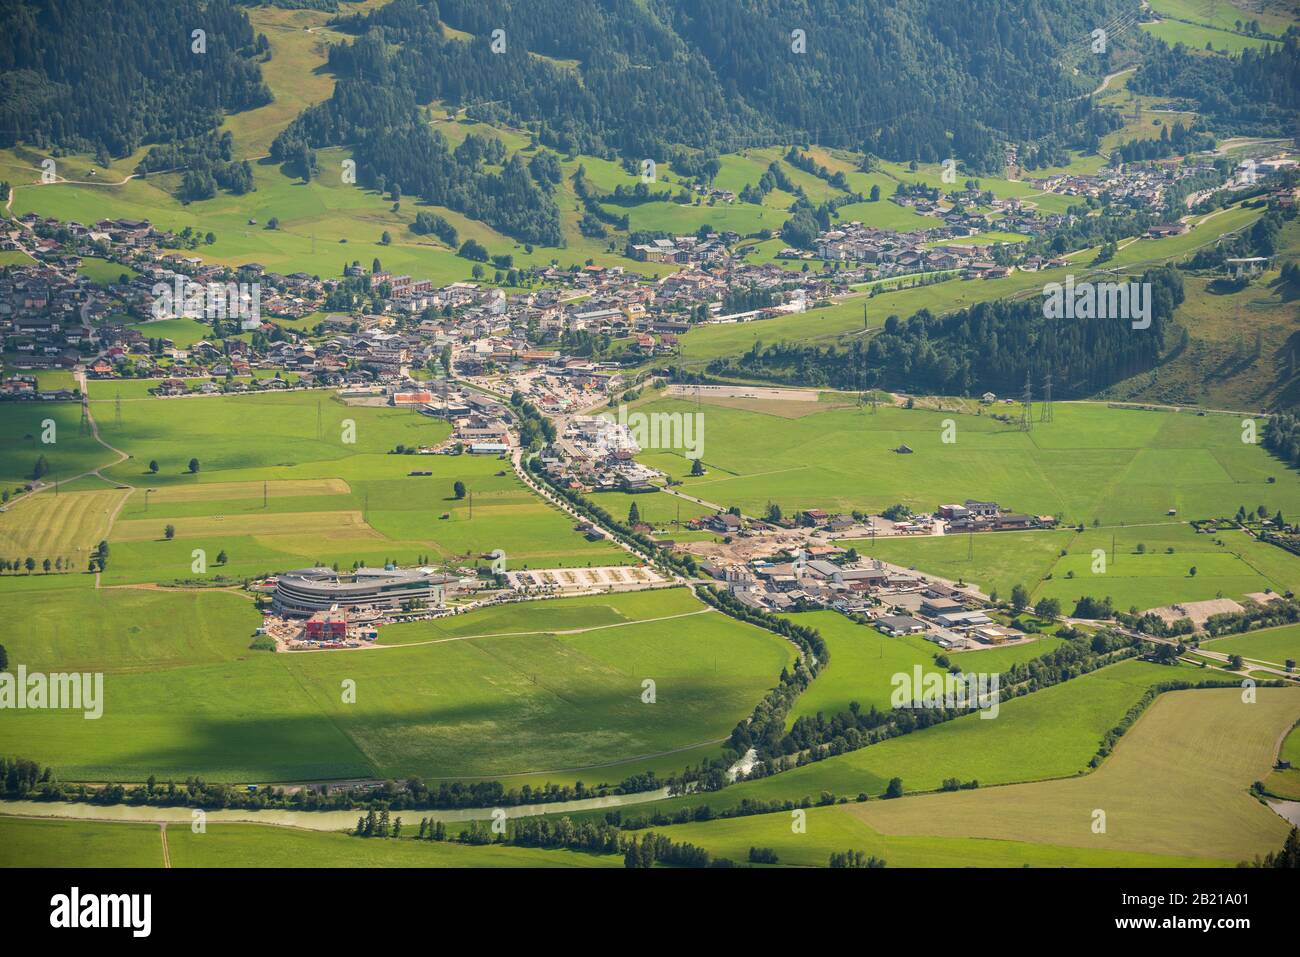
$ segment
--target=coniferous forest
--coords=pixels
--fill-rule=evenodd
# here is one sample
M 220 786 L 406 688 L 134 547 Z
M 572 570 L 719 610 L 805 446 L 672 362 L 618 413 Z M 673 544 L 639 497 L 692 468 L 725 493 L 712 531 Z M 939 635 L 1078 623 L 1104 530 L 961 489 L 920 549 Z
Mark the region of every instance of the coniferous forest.
M 882 388 L 950 395 L 976 395 L 986 391 L 1019 396 L 1028 376 L 1036 392 L 1047 375 L 1053 376 L 1056 398 L 1084 397 L 1155 364 L 1173 324 L 1173 312 L 1183 299 L 1182 277 L 1169 267 L 1146 272 L 1139 281 L 1151 284 L 1151 327 L 1137 330 L 1127 318 L 1045 319 L 1042 298 L 989 301 L 940 318 L 923 309 L 905 321 L 891 315 L 865 348 L 859 341 L 847 349 L 782 343 L 764 347 L 760 342 L 740 357 L 716 359 L 708 368 L 709 373 L 850 390 Z
M 35 0 L 0 5 L 0 148 L 20 142 L 97 153 L 101 162 L 130 154 L 144 144 L 173 142 L 207 134 L 220 123 L 223 113 L 249 109 L 270 102 L 271 95 L 261 77 L 257 59 L 268 48 L 265 38 L 256 37 L 244 11 L 225 0 L 176 0 L 162 4 L 143 0 Z M 203 30 L 201 53 L 196 50 L 195 30 Z

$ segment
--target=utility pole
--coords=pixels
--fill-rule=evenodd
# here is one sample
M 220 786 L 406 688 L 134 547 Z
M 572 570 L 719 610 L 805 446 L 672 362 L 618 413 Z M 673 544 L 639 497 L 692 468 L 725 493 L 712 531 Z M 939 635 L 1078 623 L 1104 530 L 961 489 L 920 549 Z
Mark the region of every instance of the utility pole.
M 1024 394 L 1022 401 L 1021 431 L 1030 432 L 1032 427 L 1032 390 L 1030 377 L 1027 371 Z
M 1043 403 L 1040 408 L 1040 422 L 1049 423 L 1053 421 L 1052 392 L 1052 376 L 1049 370 L 1045 375 Z
M 121 400 L 120 391 L 116 394 L 115 401 L 115 426 L 120 429 L 121 425 Z
M 264 508 L 268 507 L 268 483 L 264 480 L 263 487 L 263 506 Z

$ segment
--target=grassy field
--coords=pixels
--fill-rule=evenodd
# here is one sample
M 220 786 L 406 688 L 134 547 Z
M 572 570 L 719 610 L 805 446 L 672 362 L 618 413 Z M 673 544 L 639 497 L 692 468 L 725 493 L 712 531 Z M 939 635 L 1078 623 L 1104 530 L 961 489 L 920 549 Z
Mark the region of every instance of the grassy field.
M 793 833 L 791 815 L 780 813 L 657 828 L 656 833 L 703 847 L 716 856 L 744 862 L 751 846 L 771 848 L 778 854 L 778 866 L 826 867 L 832 854 L 853 850 L 884 859 L 889 867 L 963 868 L 974 867 L 1184 867 L 1229 866 L 1229 861 L 1213 861 L 1197 856 L 1174 857 L 1168 855 L 1061 846 L 1013 840 L 880 833 L 862 820 L 857 812 L 866 805 L 853 804 L 808 808 L 804 833 Z
M 606 627 L 633 622 L 670 618 L 701 613 L 703 609 L 686 588 L 668 589 L 563 598 L 538 602 L 525 602 L 492 607 L 456 617 L 394 625 L 381 631 L 379 643 L 396 645 L 459 639 L 472 636 L 531 635 Z
M 0 867 L 39 867 L 43 868 L 84 867 L 117 868 L 160 867 L 164 864 L 159 826 L 146 824 L 108 824 L 96 822 L 64 820 L 42 820 L 0 816 Z
M 78 587 L 25 593 L 0 585 L 0 613 L 6 621 L 22 621 L 24 626 L 11 632 L 4 641 L 12 664 L 23 664 L 33 671 L 69 670 L 125 674 L 235 660 L 245 657 L 252 632 L 261 623 L 251 601 L 239 594 L 219 591 L 193 592 L 113 588 L 95 589 L 89 575 L 64 576 Z
M 22 711 L 0 725 L 0 751 L 37 755 L 71 780 L 141 780 L 151 774 L 179 779 L 195 772 L 213 780 L 309 780 L 360 776 L 448 778 L 528 773 L 555 782 L 616 780 L 647 765 L 673 771 L 711 751 L 792 660 L 792 647 L 771 634 L 711 612 L 682 592 L 517 606 L 517 620 L 531 620 L 553 631 L 501 635 L 503 608 L 453 618 L 461 633 L 450 636 L 412 626 L 402 646 L 347 653 L 265 654 L 245 650 L 257 618 L 250 603 L 234 594 L 82 589 L 39 592 L 46 613 L 9 647 L 11 662 L 104 669 L 104 715 L 91 724 L 75 711 Z M 355 681 L 356 703 L 343 703 L 340 687 Z M 644 680 L 655 681 L 655 702 L 642 703 Z M 78 618 L 93 618 L 94 629 L 71 627 Z M 669 629 L 652 619 L 679 614 Z M 33 596 L 13 594 L 15 604 Z
M 735 785 L 716 793 L 668 799 L 645 807 L 670 813 L 679 807 L 706 804 L 715 810 L 738 806 L 745 800 L 815 800 L 824 792 L 853 799 L 861 792 L 874 799 L 883 793 L 890 779 L 898 775 L 908 791 L 938 789 L 947 777 L 979 781 L 981 787 L 1072 776 L 1084 773 L 1104 734 L 1118 723 L 1149 686 L 1176 678 L 1196 680 L 1201 673 L 1187 667 L 1174 668 L 1128 660 L 1035 693 L 1003 702 L 994 720 L 971 715 L 773 776 Z
M 368 840 L 343 834 L 254 825 L 215 825 L 203 834 L 193 834 L 187 829 L 168 829 L 167 835 L 173 867 L 394 867 L 419 868 L 622 867 L 620 856 L 502 846 L 475 847 L 456 844 L 412 840 Z M 409 812 L 404 818 L 404 830 L 411 834 L 417 830 L 420 812 Z
M 1210 50 L 1235 56 L 1245 49 L 1259 49 L 1269 45 L 1267 40 L 1247 36 L 1228 30 L 1217 29 L 1201 25 L 1172 20 L 1163 20 L 1158 22 L 1142 24 L 1142 29 L 1172 47 L 1180 43 L 1194 50 Z
M 882 711 L 890 710 L 891 677 L 898 672 L 911 673 L 915 665 L 921 665 L 925 673 L 946 671 L 934 665 L 933 660 L 939 647 L 916 636 L 889 638 L 872 628 L 856 624 L 836 612 L 820 611 L 784 616 L 796 623 L 817 629 L 825 640 L 831 661 L 819 674 L 815 682 L 796 702 L 789 715 L 789 725 L 798 718 L 823 713 L 828 719 L 839 713 L 848 711 L 850 702 L 856 701 L 864 711 L 874 707 Z
M 744 861 L 751 846 L 773 847 L 783 865 L 825 866 L 832 852 L 858 850 L 884 858 L 890 866 L 1091 866 L 1136 867 L 1227 866 L 1277 848 L 1286 836 L 1287 824 L 1248 795 L 1247 786 L 1268 766 L 1277 730 L 1300 716 L 1300 691 L 1265 689 L 1256 706 L 1243 706 L 1236 691 L 1227 689 L 1171 693 L 1158 699 L 1097 772 L 1077 778 L 809 809 L 804 833 L 793 833 L 790 814 L 780 813 L 662 828 L 664 834 L 702 846 L 717 855 Z M 1105 833 L 1093 832 L 1096 811 L 1105 813 Z M 1196 793 L 1196 801 L 1170 800 L 1171 795 Z
M 47 492 L 24 498 L 12 504 L 0 518 L 0 554 L 6 558 L 34 556 L 39 561 L 45 557 L 62 559 L 78 571 L 84 571 L 90 550 L 108 534 L 110 516 L 130 492 L 108 488 L 101 483 L 101 491 Z
M 1282 282 L 1277 268 L 1260 275 L 1239 291 L 1226 291 L 1214 285 L 1215 275 L 1187 275 L 1184 282 L 1185 299 L 1174 316 L 1177 322 L 1188 334 L 1187 344 L 1154 370 L 1133 377 L 1108 389 L 1105 396 L 1121 400 L 1200 405 L 1211 408 L 1250 409 L 1282 408 L 1292 403 L 1298 387 L 1294 370 L 1290 367 L 1289 337 L 1293 334 L 1296 302 L 1300 289 Z M 1278 264 L 1300 256 L 1300 220 L 1284 223 L 1278 239 Z
M 44 481 L 62 481 L 111 461 L 113 456 L 80 429 L 80 406 L 74 402 L 42 402 L 38 403 L 7 403 L 0 419 L 0 486 L 13 488 L 31 479 L 38 459 L 43 455 L 50 469 Z M 43 441 L 47 435 L 54 441 Z
M 1237 654 L 1247 658 L 1284 667 L 1286 660 L 1300 661 L 1300 626 L 1293 625 L 1279 628 L 1272 628 L 1254 632 L 1205 641 L 1201 645 L 1207 650 L 1230 655 Z
M 865 823 L 885 833 L 917 833 L 940 836 L 1025 840 L 1042 843 L 1203 857 L 1225 861 L 1245 860 L 1280 847 L 1288 830 L 1286 822 L 1248 795 L 1247 788 L 1270 768 L 1277 735 L 1300 717 L 1300 690 L 1262 689 L 1256 704 L 1244 705 L 1236 689 L 1212 689 L 1170 693 L 1157 701 L 1096 772 L 1081 778 L 879 802 L 852 809 Z M 1106 833 L 1093 833 L 1094 809 L 1105 811 Z M 1196 801 L 1169 800 L 1171 795 L 1195 793 Z
M 1114 606 L 1124 610 L 1223 597 L 1240 598 L 1247 593 L 1263 591 L 1286 592 L 1300 574 L 1292 555 L 1261 543 L 1240 532 L 1225 532 L 1214 535 L 1197 534 L 1189 525 L 1154 525 L 1150 526 L 1088 530 L 1072 539 L 1067 554 L 1057 560 L 1048 573 L 1051 577 L 1034 591 L 1034 597 L 1051 596 L 1061 600 L 1067 611 L 1075 599 L 1083 595 L 1112 598 Z M 1095 563 L 1098 552 L 1104 552 L 1104 571 L 1094 572 Z
M 622 857 L 502 846 L 482 847 L 412 840 L 366 840 L 339 833 L 250 824 L 215 824 L 196 834 L 189 827 L 172 825 L 164 833 L 172 867 L 262 867 L 296 868 L 419 867 L 453 868 L 476 867 L 622 867 Z M 0 867 L 163 867 L 163 834 L 158 825 L 105 822 L 30 819 L 0 816 Z M 405 821 L 413 832 L 418 825 L 419 812 L 412 812 Z
M 313 563 L 411 561 L 420 555 L 473 562 L 475 556 L 504 548 L 510 568 L 618 564 L 631 560 L 627 553 L 605 542 L 588 542 L 560 512 L 542 503 L 515 478 L 507 462 L 476 456 L 403 456 L 386 454 L 400 444 L 410 447 L 437 443 L 448 435 L 448 426 L 408 410 L 350 406 L 321 391 L 205 398 L 159 399 L 145 398 L 144 383 L 95 382 L 91 388 L 91 407 L 105 440 L 132 457 L 105 473 L 133 490 L 109 537 L 116 553 L 105 578 L 115 584 L 189 578 L 194 548 L 207 552 L 209 570 L 233 577 L 257 575 Z M 112 459 L 105 449 L 91 460 L 94 445 L 68 464 L 49 456 L 58 471 Z M 462 480 L 472 495 L 455 500 L 451 486 Z M 76 424 L 61 426 L 61 436 L 76 435 Z M 409 477 L 413 469 L 434 471 L 432 477 Z M 65 421 L 76 406 L 58 404 Z M 228 553 L 226 566 L 214 565 L 220 551 Z M 188 472 L 190 458 L 199 458 L 199 472 Z M 175 527 L 175 539 L 164 540 L 165 526 Z M 73 450 L 60 444 L 61 456 Z
M 802 341 L 828 346 L 863 330 L 863 305 L 869 310 L 869 328 L 878 328 L 891 313 L 905 318 L 925 307 L 937 315 L 960 310 L 978 302 L 1036 294 L 1049 282 L 1063 282 L 1068 273 L 1082 279 L 1098 250 L 1091 248 L 1069 255 L 1073 265 L 1036 272 L 1016 272 L 1002 279 L 955 279 L 939 284 L 882 293 L 869 299 L 864 295 L 849 296 L 826 308 L 750 323 L 696 326 L 682 340 L 682 362 L 687 365 L 705 365 L 712 359 L 746 352 L 757 342 Z M 1184 258 L 1200 246 L 1214 243 L 1221 236 L 1249 225 L 1260 215 L 1258 210 L 1233 207 L 1193 226 L 1187 234 L 1161 239 L 1140 239 L 1125 246 L 1107 266 L 1141 268 L 1145 265 Z
M 1291 800 L 1300 800 L 1300 726 L 1292 729 L 1282 743 L 1278 757 L 1290 763 L 1290 769 L 1272 771 L 1264 781 L 1269 793 L 1278 795 Z
M 976 584 L 987 594 L 997 593 L 1001 597 L 1008 597 L 1016 583 L 1029 586 L 1047 574 L 1063 549 L 1074 537 L 1070 531 L 1034 531 L 982 535 L 971 542 L 966 535 L 914 538 L 878 538 L 874 544 L 867 540 L 840 543 L 856 547 L 861 553 L 910 568 L 914 568 L 955 581 L 961 580 Z
M 1286 0 L 1279 2 L 1258 3 L 1247 0 L 1184 0 L 1152 0 L 1150 6 L 1157 13 L 1164 16 L 1206 25 L 1222 30 L 1236 30 L 1238 22 L 1258 21 L 1262 30 L 1282 35 L 1294 19 L 1285 14 Z
M 1257 445 L 1243 443 L 1240 419 L 1228 416 L 1110 408 L 1098 403 L 1056 403 L 1053 423 L 1038 423 L 1027 433 L 984 414 L 884 407 L 878 409 L 836 408 L 790 417 L 707 401 L 703 402 L 705 476 L 690 477 L 685 458 L 673 451 L 650 451 L 641 460 L 683 479 L 682 492 L 725 506 L 738 505 L 749 514 L 763 514 L 769 501 L 779 504 L 787 515 L 812 506 L 834 511 L 877 510 L 898 502 L 927 512 L 948 501 L 995 500 L 1007 508 L 1034 515 L 1059 515 L 1065 524 L 1130 525 L 1170 521 L 1168 509 L 1175 508 L 1178 520 L 1234 514 L 1240 505 L 1293 512 L 1300 506 L 1300 487 L 1295 476 Z M 646 411 L 695 412 L 696 403 L 679 399 L 656 399 L 641 407 Z M 943 443 L 944 422 L 955 425 L 956 442 Z M 901 456 L 891 450 L 906 443 L 915 453 Z M 944 544 L 938 550 L 964 551 L 966 545 Z M 986 535 L 974 547 L 994 548 Z

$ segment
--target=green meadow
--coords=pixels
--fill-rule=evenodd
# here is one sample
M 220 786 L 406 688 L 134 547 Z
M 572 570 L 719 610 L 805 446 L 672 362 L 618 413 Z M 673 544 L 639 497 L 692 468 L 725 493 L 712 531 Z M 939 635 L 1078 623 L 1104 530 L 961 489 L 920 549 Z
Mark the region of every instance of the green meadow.
M 1256 707 L 1243 707 L 1231 689 L 1177 692 L 1160 697 L 1097 770 L 1087 775 L 1033 783 L 835 805 L 807 809 L 803 830 L 794 830 L 790 813 L 780 812 L 655 829 L 678 840 L 689 841 L 717 855 L 744 861 L 753 846 L 773 848 L 781 865 L 826 866 L 831 853 L 855 849 L 884 859 L 890 867 L 1049 866 L 1155 867 L 1230 866 L 1272 849 L 1286 837 L 1286 823 L 1247 794 L 1248 785 L 1269 763 L 1276 733 L 1299 715 L 1300 691 L 1266 689 Z M 1106 831 L 1093 831 L 1096 808 L 1106 811 Z M 1195 792 L 1196 802 L 1168 802 L 1168 794 Z
M 824 346 L 840 344 L 842 340 L 863 330 L 863 308 L 868 312 L 867 328 L 878 328 L 891 313 L 906 318 L 925 308 L 937 315 L 957 311 L 980 302 L 1039 294 L 1047 282 L 1063 282 L 1068 273 L 1083 279 L 1098 251 L 1095 247 L 1068 255 L 1072 265 L 1035 272 L 1018 271 L 1007 277 L 995 279 L 953 279 L 941 283 L 881 293 L 869 298 L 864 295 L 847 296 L 827 307 L 755 322 L 734 324 L 709 324 L 695 327 L 682 339 L 681 360 L 685 365 L 705 365 L 713 359 L 747 352 L 756 342 L 770 344 L 783 341 L 809 342 Z M 1246 227 L 1260 215 L 1259 210 L 1235 206 L 1206 218 L 1193 220 L 1193 228 L 1185 235 L 1156 239 L 1139 239 L 1124 246 L 1106 267 L 1140 269 L 1150 265 L 1184 258 L 1201 246 L 1212 244 L 1225 234 Z
M 163 860 L 159 826 L 146 824 L 124 824 L 66 820 L 47 820 L 0 816 L 0 867 L 47 868 L 78 867 L 162 867 Z
M 309 867 L 318 868 L 395 867 L 463 868 L 468 867 L 622 867 L 620 856 L 504 846 L 474 846 L 409 839 L 367 840 L 342 833 L 252 824 L 211 824 L 200 834 L 183 825 L 169 827 L 164 834 L 157 824 L 40 819 L 0 816 L 0 867 L 164 867 L 163 843 L 165 839 L 171 866 L 185 868 Z M 413 834 L 418 828 L 419 812 L 411 812 L 404 821 L 404 829 Z
M 80 428 L 80 405 L 74 402 L 43 402 L 39 403 L 8 403 L 0 420 L 0 485 L 12 489 L 21 483 L 31 480 L 38 459 L 43 455 L 50 469 L 44 480 L 64 480 L 93 469 L 111 460 L 113 456 Z M 43 441 L 47 436 L 54 441 Z
M 1210 50 L 1236 56 L 1246 49 L 1260 49 L 1270 44 L 1267 40 L 1201 25 L 1174 20 L 1163 20 L 1158 22 L 1142 24 L 1142 29 L 1172 47 L 1179 43 L 1196 50 Z
M 790 813 L 778 812 L 747 817 L 656 828 L 656 833 L 705 848 L 715 856 L 745 862 L 751 847 L 771 848 L 778 854 L 777 866 L 826 867 L 832 854 L 853 850 L 885 860 L 887 867 L 1186 867 L 1229 866 L 1229 861 L 1215 861 L 1192 855 L 1177 856 L 1074 847 L 1024 841 L 882 833 L 861 820 L 856 812 L 863 806 L 852 804 L 810 808 L 806 812 L 804 832 L 794 832 Z
M 396 645 L 454 640 L 477 636 L 528 635 L 593 629 L 641 621 L 672 618 L 706 613 L 687 588 L 670 588 L 522 602 L 491 607 L 449 618 L 397 624 L 381 630 L 379 642 Z
M 873 707 L 882 712 L 891 709 L 892 676 L 898 673 L 912 674 L 915 666 L 920 665 L 924 673 L 942 674 L 947 670 L 934 665 L 934 658 L 939 652 L 938 646 L 917 636 L 887 637 L 872 628 L 854 623 L 836 612 L 819 611 L 783 616 L 793 622 L 817 629 L 825 640 L 829 654 L 829 661 L 812 685 L 796 702 L 789 715 L 788 724 L 801 717 L 823 713 L 828 719 L 849 709 L 851 702 L 857 702 L 865 712 Z
M 868 825 L 890 834 L 915 833 L 954 838 L 1013 839 L 1090 849 L 1200 857 L 1234 863 L 1277 849 L 1286 838 L 1288 823 L 1248 793 L 1250 785 L 1269 771 L 1278 737 L 1300 717 L 1300 689 L 1261 689 L 1256 703 L 1244 705 L 1238 688 L 1177 691 L 1159 697 L 1117 744 L 1112 754 L 1092 773 L 1078 777 L 942 794 L 932 794 L 854 806 L 852 812 Z M 1098 808 L 1105 812 L 1105 832 L 1092 829 Z M 1168 801 L 1172 794 L 1195 794 L 1195 801 Z
M 413 563 L 417 556 L 473 562 L 477 556 L 501 548 L 507 553 L 509 567 L 620 564 L 632 559 L 607 542 L 588 542 L 560 512 L 542 503 L 517 480 L 508 462 L 493 457 L 394 455 L 393 448 L 438 444 L 449 434 L 447 425 L 410 410 L 347 405 L 325 391 L 169 399 L 144 398 L 145 383 L 94 382 L 91 387 L 91 407 L 104 440 L 132 456 L 104 474 L 135 488 L 109 538 L 115 554 L 105 577 L 112 584 L 190 578 L 193 549 L 205 550 L 209 572 L 236 578 L 323 562 Z M 466 484 L 466 498 L 453 497 L 454 482 Z M 226 566 L 213 564 L 221 550 L 228 554 Z M 199 459 L 199 472 L 189 473 L 190 458 Z M 410 476 L 412 470 L 433 471 L 433 476 Z M 168 524 L 176 530 L 172 541 L 164 537 Z
M 1003 507 L 1034 515 L 1059 515 L 1064 523 L 1130 524 L 1167 521 L 1170 507 L 1183 519 L 1235 514 L 1239 504 L 1292 513 L 1300 506 L 1300 486 L 1291 472 L 1257 445 L 1243 443 L 1240 420 L 1231 416 L 1111 408 L 1098 403 L 1056 402 L 1051 423 L 1035 422 L 1030 433 L 983 413 L 1017 413 L 1017 408 L 995 405 L 977 414 L 922 409 L 834 407 L 805 414 L 805 403 L 777 403 L 796 414 L 740 408 L 703 400 L 705 476 L 691 477 L 685 457 L 674 451 L 650 451 L 641 459 L 682 479 L 681 491 L 724 506 L 738 505 L 749 514 L 762 514 L 770 500 L 789 513 L 816 506 L 832 511 L 873 510 L 899 503 L 924 511 L 969 498 L 998 501 Z M 644 411 L 695 412 L 697 403 L 664 397 L 641 406 Z M 953 423 L 955 442 L 943 442 L 947 422 Z M 903 443 L 915 451 L 905 455 L 893 451 Z
M 1002 702 L 997 717 L 989 719 L 973 714 L 772 776 L 737 784 L 717 793 L 671 798 L 645 807 L 670 813 L 681 807 L 706 804 L 715 810 L 735 807 L 747 799 L 759 801 L 817 799 L 825 792 L 852 800 L 864 792 L 873 801 L 883 794 L 891 778 L 900 776 L 907 791 L 937 790 L 945 779 L 978 780 L 981 787 L 1085 774 L 1104 734 L 1118 723 L 1149 686 L 1178 678 L 1196 680 L 1201 673 L 1186 667 L 1172 667 L 1126 660 L 1032 694 Z
M 1266 629 L 1249 633 L 1204 641 L 1201 646 L 1207 650 L 1230 655 L 1236 654 L 1246 658 L 1283 667 L 1288 660 L 1300 661 L 1300 626 L 1292 626 Z M 1296 744 L 1300 746 L 1300 736 L 1296 736 Z
M 794 657 L 792 646 L 764 631 L 714 613 L 681 590 L 529 604 L 457 615 L 450 635 L 425 622 L 406 627 L 394 646 L 351 652 L 270 654 L 246 649 L 258 620 L 250 602 L 236 594 L 92 588 L 84 575 L 84 587 L 2 594 L 13 613 L 37 597 L 47 609 L 9 647 L 11 663 L 104 671 L 103 716 L 88 720 L 78 711 L 17 711 L 0 726 L 0 751 L 37 756 L 69 780 L 182 779 L 192 773 L 223 781 L 278 781 L 419 775 L 428 779 L 536 774 L 537 780 L 611 782 L 649 765 L 667 772 L 712 752 Z M 354 682 L 356 702 L 344 702 L 344 682 Z M 73 623 L 95 616 L 90 628 Z
M 774 502 L 787 516 L 813 506 L 833 512 L 878 511 L 898 502 L 925 513 L 948 501 L 990 500 L 1019 513 L 1059 517 L 1059 529 L 949 536 L 888 537 L 839 542 L 871 556 L 1007 595 L 1017 583 L 1068 603 L 1085 594 L 1111 598 L 1122 609 L 1267 591 L 1284 592 L 1300 581 L 1300 559 L 1238 531 L 1198 534 L 1188 520 L 1234 515 L 1240 506 L 1292 515 L 1300 506 L 1297 476 L 1256 444 L 1243 443 L 1241 421 L 1233 416 L 1115 408 L 1096 403 L 1056 403 L 1051 423 L 1036 422 L 1029 433 L 991 417 L 1000 405 L 970 412 L 882 407 L 876 411 L 831 403 L 705 401 L 697 407 L 704 416 L 704 476 L 690 477 L 687 459 L 673 451 L 647 451 L 641 460 L 682 479 L 681 491 L 723 507 L 737 506 L 758 517 Z M 695 412 L 696 402 L 661 397 L 645 402 L 647 411 Z M 905 455 L 892 451 L 904 443 L 915 451 Z M 943 442 L 946 422 L 956 441 Z
M 1237 531 L 1198 535 L 1188 524 L 1087 530 L 1072 540 L 1066 555 L 1058 559 L 1034 593 L 1034 597 L 1058 597 L 1067 613 L 1079 596 L 1110 597 L 1115 607 L 1125 610 L 1224 597 L 1239 599 L 1247 593 L 1289 591 L 1300 578 L 1300 566 L 1290 554 Z
M 381 867 L 428 868 L 555 868 L 623 867 L 621 856 L 507 846 L 473 846 L 444 842 L 418 841 L 413 838 L 370 840 L 336 832 L 308 831 L 275 826 L 230 824 L 210 826 L 205 834 L 194 834 L 185 828 L 167 830 L 172 867 L 297 867 L 330 868 Z M 413 811 L 403 816 L 403 830 L 408 835 L 416 834 L 421 813 Z
M 0 583 L 0 614 L 6 621 L 23 621 L 23 628 L 13 630 L 4 641 L 12 666 L 25 665 L 30 671 L 81 671 L 123 674 L 233 661 L 247 657 L 250 637 L 261 620 L 251 600 L 238 593 L 222 591 L 194 592 L 111 588 L 95 589 L 91 577 L 84 575 L 65 576 L 78 587 L 32 593 L 8 588 L 9 580 Z
M 1073 531 L 1041 531 L 990 533 L 977 536 L 959 535 L 879 538 L 873 543 L 869 540 L 841 541 L 840 545 L 855 547 L 860 553 L 909 568 L 914 568 L 952 580 L 975 584 L 984 592 L 1006 598 L 1016 584 L 1030 585 L 1049 573 L 1060 553 L 1074 537 Z

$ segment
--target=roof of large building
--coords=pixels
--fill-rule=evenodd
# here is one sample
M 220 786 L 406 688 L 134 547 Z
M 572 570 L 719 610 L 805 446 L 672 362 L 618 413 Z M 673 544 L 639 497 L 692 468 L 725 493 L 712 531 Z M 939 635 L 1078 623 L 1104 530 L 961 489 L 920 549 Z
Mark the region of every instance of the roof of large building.
M 377 584 L 423 583 L 432 584 L 453 582 L 457 578 L 429 569 L 394 569 L 362 567 L 351 573 L 337 572 L 327 567 L 314 567 L 287 572 L 278 577 L 281 585 L 304 587 L 318 591 L 326 591 L 343 596 L 369 593 Z

